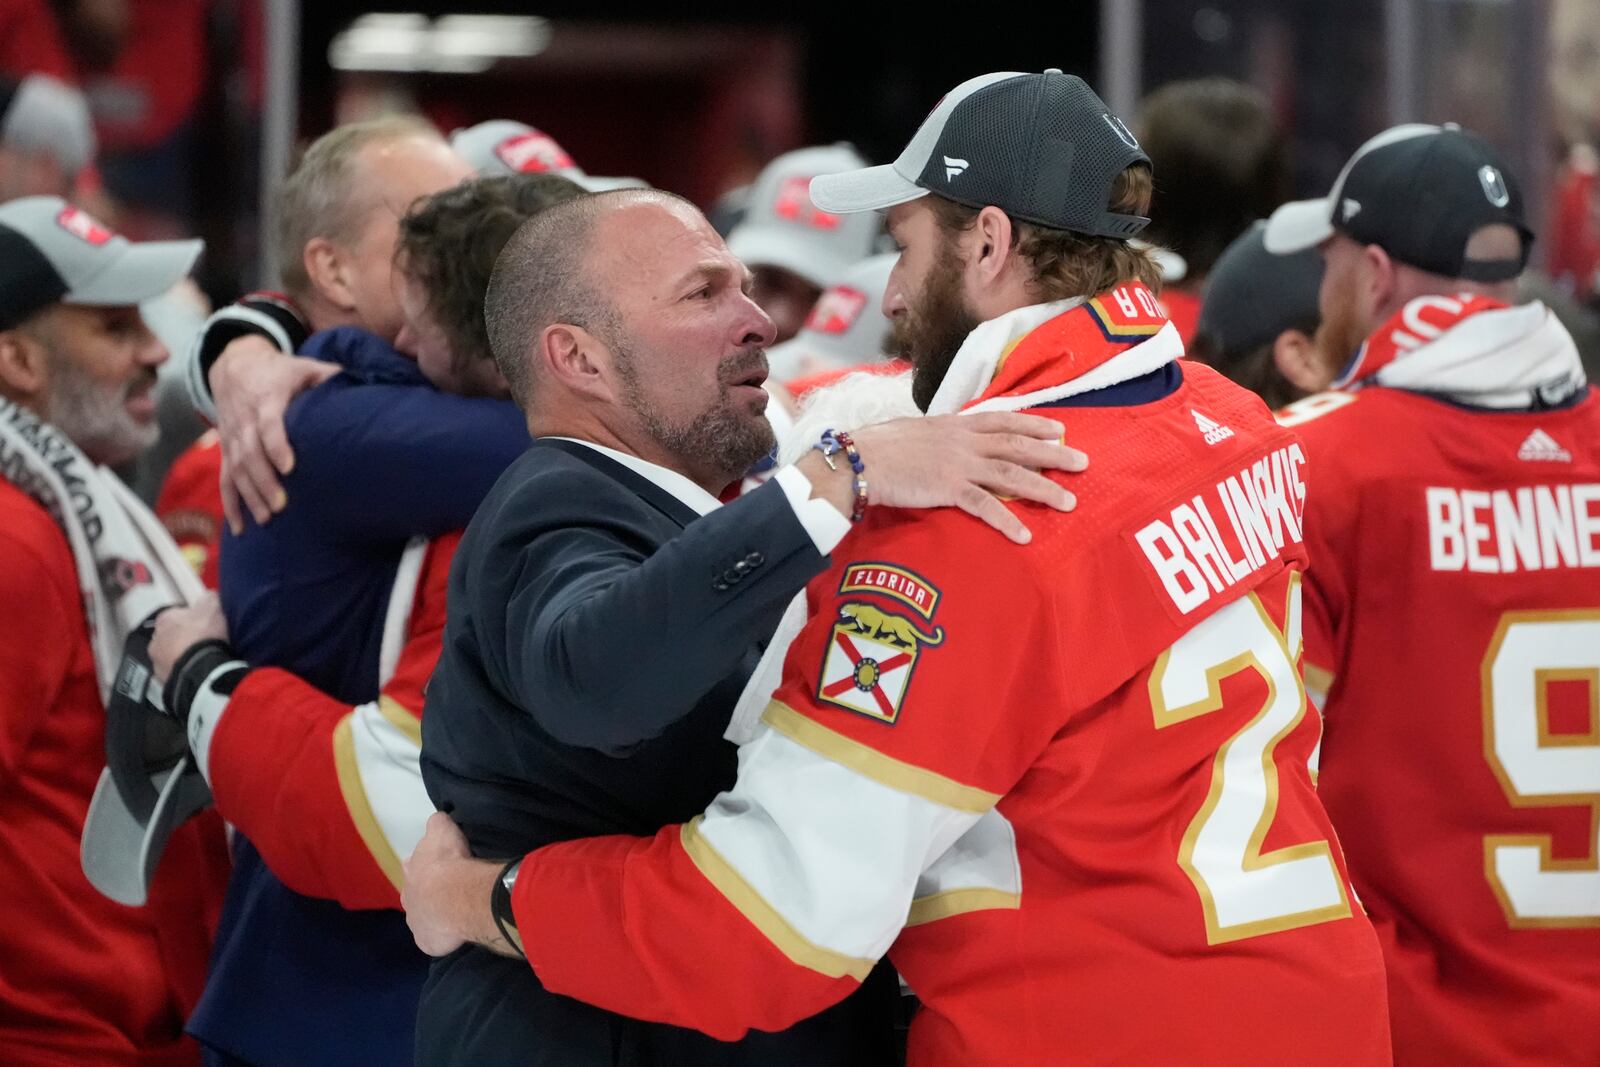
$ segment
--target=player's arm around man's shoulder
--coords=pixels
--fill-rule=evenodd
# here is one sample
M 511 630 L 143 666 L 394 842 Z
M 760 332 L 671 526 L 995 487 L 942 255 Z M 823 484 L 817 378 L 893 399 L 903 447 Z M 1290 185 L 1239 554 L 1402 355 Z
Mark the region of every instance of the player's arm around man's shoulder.
M 545 987 L 625 1014 L 694 1028 L 730 1040 L 750 1029 L 779 1030 L 847 995 L 895 940 L 912 904 L 925 857 L 939 855 L 988 812 L 1024 772 L 1055 728 L 1007 712 L 1035 704 L 1062 666 L 1051 658 L 1049 600 L 1017 567 L 1028 547 L 1009 546 L 970 518 L 953 512 L 914 517 L 887 509 L 870 518 L 812 590 L 816 610 L 789 652 L 782 683 L 756 739 L 741 750 L 739 781 L 698 819 L 648 838 L 608 837 L 552 845 L 524 858 L 497 912 L 489 901 L 502 867 L 469 860 L 457 830 L 440 815 L 408 865 L 406 902 L 420 945 L 432 952 L 448 951 L 466 937 L 505 952 L 524 951 Z M 993 549 L 977 559 L 951 548 L 951 536 Z

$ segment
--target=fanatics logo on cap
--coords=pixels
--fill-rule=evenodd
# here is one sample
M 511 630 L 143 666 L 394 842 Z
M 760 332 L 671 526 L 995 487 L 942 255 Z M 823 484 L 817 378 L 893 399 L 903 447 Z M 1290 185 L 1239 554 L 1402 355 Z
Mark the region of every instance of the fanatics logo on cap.
M 804 324 L 805 329 L 831 335 L 843 335 L 854 325 L 869 302 L 868 296 L 858 289 L 844 284 L 828 289 L 815 303 Z
M 494 152 L 506 166 L 518 173 L 547 173 L 575 168 L 575 162 L 552 137 L 538 129 L 508 138 L 496 145 Z
M 1205 442 L 1209 445 L 1214 445 L 1234 436 L 1234 431 L 1229 427 L 1223 425 L 1191 408 L 1191 414 L 1198 430 L 1202 432 Z
M 96 247 L 102 246 L 112 239 L 115 235 L 110 229 L 104 226 L 87 213 L 77 208 L 69 206 L 62 209 L 56 217 L 56 222 L 67 232 L 82 241 Z
M 943 160 L 946 170 L 946 180 L 951 181 L 962 174 L 969 166 L 969 162 L 964 159 L 954 158 L 944 155 Z
M 773 208 L 775 215 L 779 218 L 825 231 L 837 230 L 841 221 L 838 215 L 828 213 L 817 208 L 811 199 L 809 189 L 813 176 L 804 175 L 787 177 L 780 184 Z
M 1524 441 L 1516 454 L 1519 460 L 1531 462 L 1572 462 L 1571 453 L 1563 447 L 1547 433 L 1541 429 L 1535 429 Z

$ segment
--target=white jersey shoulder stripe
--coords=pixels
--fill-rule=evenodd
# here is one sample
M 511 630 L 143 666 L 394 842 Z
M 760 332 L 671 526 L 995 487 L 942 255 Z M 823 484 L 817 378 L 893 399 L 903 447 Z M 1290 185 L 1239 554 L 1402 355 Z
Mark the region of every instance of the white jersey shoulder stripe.
M 729 901 L 795 962 L 826 974 L 853 973 L 840 961 L 869 966 L 886 952 L 906 922 L 921 876 L 980 820 L 978 816 L 893 787 L 828 758 L 768 727 L 740 750 L 740 776 L 732 789 L 716 798 L 693 833 L 715 853 L 714 863 L 690 850 L 700 868 Z M 983 884 L 983 879 L 953 877 L 951 884 Z

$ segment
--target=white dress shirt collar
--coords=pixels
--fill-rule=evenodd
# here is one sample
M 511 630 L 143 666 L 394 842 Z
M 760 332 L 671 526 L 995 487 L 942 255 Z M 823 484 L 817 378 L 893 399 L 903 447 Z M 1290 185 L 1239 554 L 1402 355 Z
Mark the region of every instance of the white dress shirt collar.
M 671 495 L 698 515 L 703 516 L 720 507 L 721 503 L 717 498 L 679 472 L 603 445 L 580 439 L 561 436 L 553 436 L 545 439 L 572 441 L 594 450 L 637 473 Z

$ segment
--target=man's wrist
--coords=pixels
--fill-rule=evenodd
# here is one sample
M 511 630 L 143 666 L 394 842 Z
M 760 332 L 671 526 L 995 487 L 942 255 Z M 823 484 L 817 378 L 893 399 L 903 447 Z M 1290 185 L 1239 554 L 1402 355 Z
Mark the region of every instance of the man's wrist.
M 832 470 L 820 454 L 813 450 L 808 452 L 794 464 L 795 468 L 807 478 L 812 488 L 811 498 L 825 500 L 837 510 L 840 515 L 848 519 L 852 512 L 854 498 L 852 472 L 847 464 L 837 464 Z
M 193 704 L 208 680 L 222 668 L 231 666 L 242 676 L 248 668 L 237 656 L 232 648 L 225 640 L 214 638 L 197 642 L 185 650 L 175 663 L 162 691 L 162 701 L 167 713 L 187 726 Z M 237 682 L 224 686 L 225 692 L 231 693 Z

